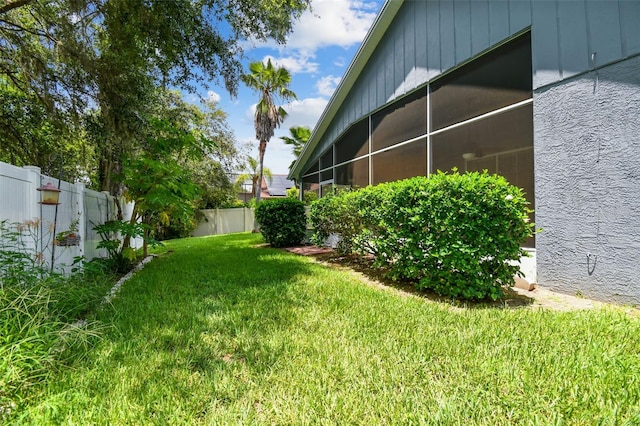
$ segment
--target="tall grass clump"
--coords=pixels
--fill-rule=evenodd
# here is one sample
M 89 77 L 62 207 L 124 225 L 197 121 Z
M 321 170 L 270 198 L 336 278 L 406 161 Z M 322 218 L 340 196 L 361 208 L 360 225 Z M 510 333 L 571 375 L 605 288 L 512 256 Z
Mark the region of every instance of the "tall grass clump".
M 83 327 L 73 326 L 73 322 L 83 318 L 95 307 L 112 283 L 110 275 L 96 262 L 87 263 L 75 274 L 69 277 L 49 271 L 40 260 L 41 256 L 24 239 L 24 224 L 11 226 L 4 220 L 0 225 L 0 422 L 29 398 L 31 388 L 39 383 L 58 366 L 82 352 L 78 349 L 89 343 L 96 333 L 95 325 Z
M 533 225 L 528 220 L 529 210 L 522 191 L 509 183 L 501 176 L 475 172 L 462 174 L 455 171 L 449 175 L 441 172 L 429 177 L 418 177 L 369 187 L 353 192 L 341 192 L 331 197 L 319 200 L 311 206 L 310 219 L 316 231 L 315 242 L 320 241 L 335 233 L 341 238 L 341 250 L 362 255 L 373 255 L 375 266 L 379 267 L 392 279 L 412 282 L 418 289 L 429 289 L 440 295 L 460 299 L 478 300 L 488 298 L 495 300 L 503 296 L 502 287 L 513 284 L 514 276 L 519 274 L 518 260 L 527 253 L 519 246 L 532 234 Z

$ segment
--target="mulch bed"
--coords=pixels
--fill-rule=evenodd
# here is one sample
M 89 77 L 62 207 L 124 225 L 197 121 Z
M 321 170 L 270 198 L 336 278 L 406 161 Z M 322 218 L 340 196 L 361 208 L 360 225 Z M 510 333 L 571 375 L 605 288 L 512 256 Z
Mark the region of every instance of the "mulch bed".
M 321 247 L 313 245 L 305 246 L 291 247 L 285 248 L 285 250 L 293 253 L 305 256 L 316 256 L 316 255 L 332 253 L 333 249 L 326 247 Z

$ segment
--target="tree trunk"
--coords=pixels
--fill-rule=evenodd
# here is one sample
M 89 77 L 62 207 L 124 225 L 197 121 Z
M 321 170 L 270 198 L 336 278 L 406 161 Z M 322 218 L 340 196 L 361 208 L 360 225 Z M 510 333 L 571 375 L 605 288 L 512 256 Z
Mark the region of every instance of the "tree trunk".
M 258 183 L 255 192 L 256 207 L 260 203 L 261 199 L 261 195 L 263 178 L 263 166 L 264 156 L 266 148 L 266 141 L 261 139 L 259 146 L 259 159 L 258 172 Z M 259 225 L 254 218 L 254 228 L 252 232 L 256 233 L 259 232 Z
M 260 202 L 261 198 L 262 187 L 263 179 L 263 173 L 264 169 L 263 166 L 264 156 L 266 149 L 266 141 L 261 139 L 259 146 L 259 155 L 258 176 L 258 183 L 256 189 L 255 195 L 256 201 L 256 206 Z

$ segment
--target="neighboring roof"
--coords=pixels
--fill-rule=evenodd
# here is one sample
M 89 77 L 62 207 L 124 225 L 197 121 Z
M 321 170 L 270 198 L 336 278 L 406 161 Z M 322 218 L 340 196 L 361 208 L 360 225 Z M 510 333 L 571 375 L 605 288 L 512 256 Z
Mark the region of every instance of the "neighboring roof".
M 262 189 L 262 197 L 284 197 L 287 195 L 286 191 L 296 185 L 293 181 L 288 179 L 286 175 L 282 174 L 274 174 L 270 180 L 266 176 L 263 178 Z M 246 179 L 240 187 L 242 193 L 251 193 L 252 182 L 251 179 Z M 232 182 L 235 182 L 240 175 L 239 173 L 230 173 L 229 175 Z
M 294 182 L 288 179 L 286 175 L 279 175 L 273 174 L 270 183 L 268 179 L 264 179 L 266 182 L 268 187 L 268 191 L 271 196 L 283 196 L 283 197 L 287 195 L 286 191 L 291 188 L 295 186 Z
M 300 176 L 304 166 L 323 136 L 355 82 L 358 78 L 402 5 L 405 0 L 386 0 L 381 10 L 361 45 L 331 98 L 328 104 L 313 130 L 312 134 L 290 171 L 287 178 L 292 179 Z

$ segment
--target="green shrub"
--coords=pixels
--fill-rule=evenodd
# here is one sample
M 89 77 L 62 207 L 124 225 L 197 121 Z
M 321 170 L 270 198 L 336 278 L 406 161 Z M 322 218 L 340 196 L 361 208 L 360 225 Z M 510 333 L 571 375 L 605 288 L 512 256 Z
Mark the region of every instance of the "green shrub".
M 511 185 L 502 177 L 485 173 L 449 174 L 439 173 L 427 178 L 417 178 L 399 183 L 393 194 L 391 204 L 397 207 L 387 210 L 387 223 L 398 224 L 391 235 L 399 242 L 395 248 L 396 255 L 390 272 L 393 277 L 417 280 L 418 287 L 431 289 L 441 295 L 464 299 L 496 299 L 502 296 L 502 285 L 512 285 L 520 267 L 514 263 L 526 254 L 519 246 L 532 232 L 532 224 L 528 223 L 528 212 L 527 203 L 520 189 Z
M 255 210 L 255 217 L 260 227 L 260 231 L 266 241 L 273 247 L 283 247 L 297 245 L 301 243 L 305 235 L 306 227 L 306 219 L 304 205 L 301 201 L 290 198 L 266 200 L 258 204 Z
M 339 193 L 326 200 L 322 199 L 312 205 L 310 219 L 315 228 L 314 243 L 323 240 L 332 233 L 340 235 L 345 246 L 355 253 L 375 255 L 374 266 L 382 267 L 391 279 L 412 281 L 419 288 L 432 290 L 440 295 L 462 299 L 496 299 L 502 296 L 502 286 L 513 284 L 514 275 L 520 272 L 516 263 L 526 253 L 519 246 L 532 233 L 533 225 L 529 223 L 527 203 L 520 189 L 511 185 L 502 177 L 485 173 L 471 173 L 461 174 L 455 172 L 451 174 L 440 173 L 427 177 L 417 177 L 401 181 L 383 184 L 349 193 Z

